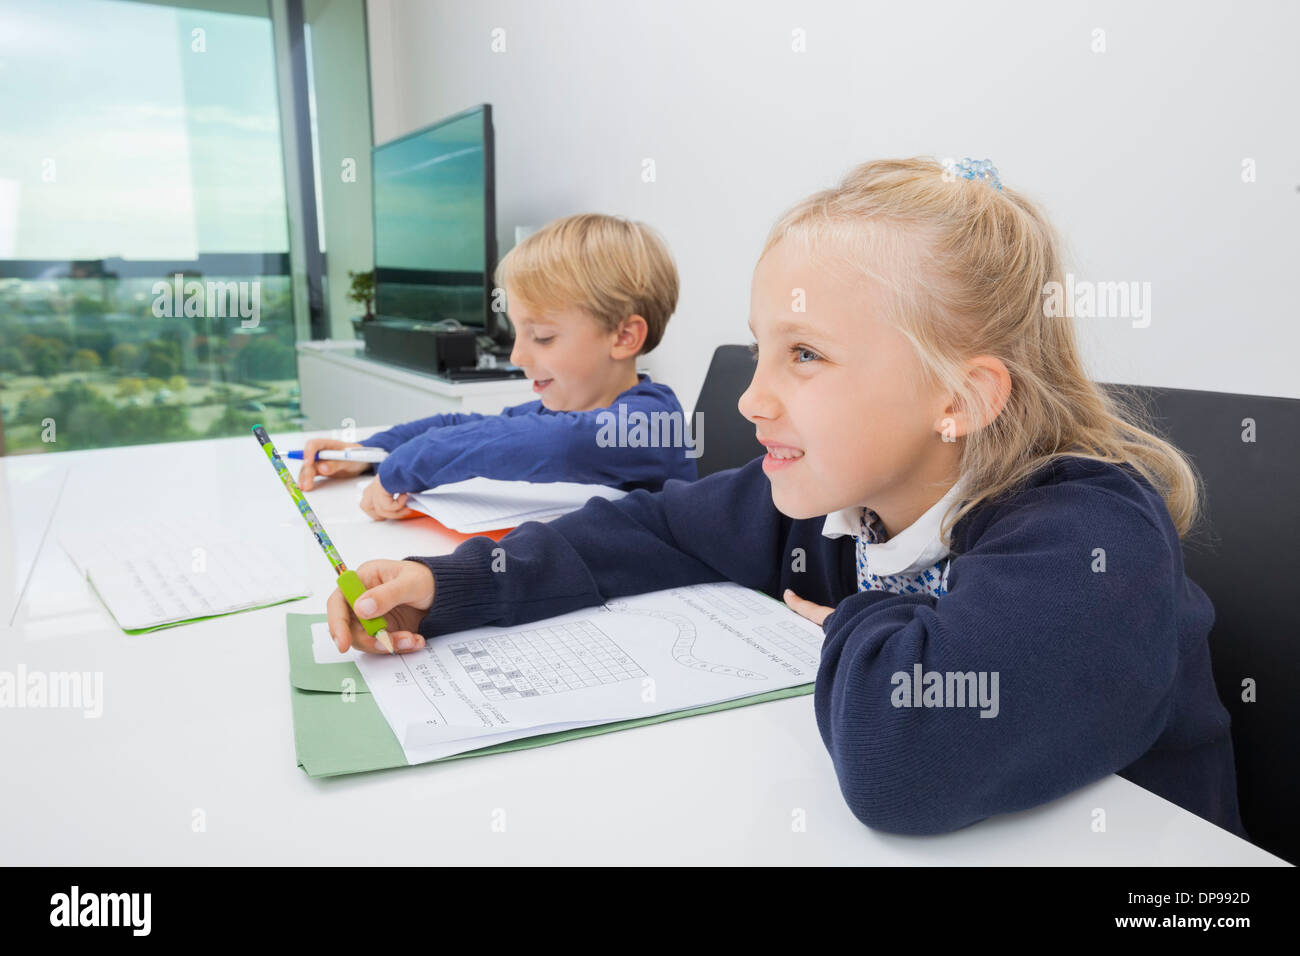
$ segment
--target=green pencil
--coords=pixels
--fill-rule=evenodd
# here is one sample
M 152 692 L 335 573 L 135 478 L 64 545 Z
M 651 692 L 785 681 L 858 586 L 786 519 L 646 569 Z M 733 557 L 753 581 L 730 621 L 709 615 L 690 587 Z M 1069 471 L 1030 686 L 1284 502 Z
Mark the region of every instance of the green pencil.
M 355 612 L 355 601 L 366 589 L 356 572 L 347 568 L 337 550 L 278 454 L 264 427 L 260 424 L 254 426 L 252 430 L 298 510 L 308 525 L 337 575 L 337 584 Z M 367 633 L 374 637 L 390 654 L 395 653 L 384 617 L 369 619 L 357 614 L 358 619 Z

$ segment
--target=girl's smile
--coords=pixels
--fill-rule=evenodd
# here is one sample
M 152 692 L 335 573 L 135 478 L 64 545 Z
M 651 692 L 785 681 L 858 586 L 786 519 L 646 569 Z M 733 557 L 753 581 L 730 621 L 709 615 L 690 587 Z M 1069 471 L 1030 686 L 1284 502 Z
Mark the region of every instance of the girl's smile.
M 767 453 L 764 458 L 763 463 L 764 472 L 769 474 L 790 467 L 803 458 L 804 454 L 802 450 L 761 438 L 758 441 L 767 448 Z

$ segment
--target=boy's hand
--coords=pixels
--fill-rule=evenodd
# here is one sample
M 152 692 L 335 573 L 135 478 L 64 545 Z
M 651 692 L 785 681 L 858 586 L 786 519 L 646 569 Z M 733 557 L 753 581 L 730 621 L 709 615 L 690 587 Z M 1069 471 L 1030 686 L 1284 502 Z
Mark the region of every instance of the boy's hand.
M 432 571 L 425 565 L 415 561 L 371 560 L 355 569 L 367 589 L 358 598 L 359 613 L 367 618 L 385 617 L 395 650 L 401 652 L 416 650 L 424 646 L 424 639 L 418 632 L 419 623 L 433 603 L 435 586 Z M 388 653 L 378 641 L 366 632 L 342 592 L 337 588 L 327 600 L 328 627 L 332 638 L 341 654 L 353 646 L 369 653 L 384 654 Z
M 419 516 L 421 513 L 406 507 L 408 495 L 403 493 L 395 497 L 382 486 L 377 476 L 365 489 L 360 504 L 361 509 L 374 520 L 399 519 Z
M 341 441 L 336 439 L 311 439 L 304 445 L 302 465 L 299 472 L 297 484 L 302 491 L 312 490 L 316 475 L 335 477 L 351 477 L 359 475 L 371 467 L 369 463 L 341 461 L 318 461 L 314 458 L 318 452 L 326 449 L 335 450 L 366 447 L 358 443 Z

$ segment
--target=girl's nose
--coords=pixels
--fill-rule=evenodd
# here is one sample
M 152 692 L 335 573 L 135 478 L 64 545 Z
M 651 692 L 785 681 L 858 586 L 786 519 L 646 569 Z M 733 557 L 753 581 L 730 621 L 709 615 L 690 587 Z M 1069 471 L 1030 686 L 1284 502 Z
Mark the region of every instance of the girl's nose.
M 738 409 L 743 417 L 752 422 L 762 419 L 770 419 L 776 416 L 777 404 L 769 391 L 760 380 L 760 372 L 756 369 L 750 384 L 740 397 L 738 401 Z

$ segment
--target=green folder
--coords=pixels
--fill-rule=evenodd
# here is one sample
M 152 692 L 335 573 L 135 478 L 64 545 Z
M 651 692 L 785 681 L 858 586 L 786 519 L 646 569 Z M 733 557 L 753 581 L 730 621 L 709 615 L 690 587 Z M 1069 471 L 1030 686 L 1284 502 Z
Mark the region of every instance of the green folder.
M 408 766 L 404 753 L 354 662 L 317 664 L 312 652 L 311 625 L 326 620 L 324 615 L 286 614 L 295 749 L 298 765 L 314 778 Z M 547 733 L 497 744 L 428 762 L 436 762 L 526 749 L 685 717 L 812 693 L 815 684 L 810 683 L 669 713 Z

